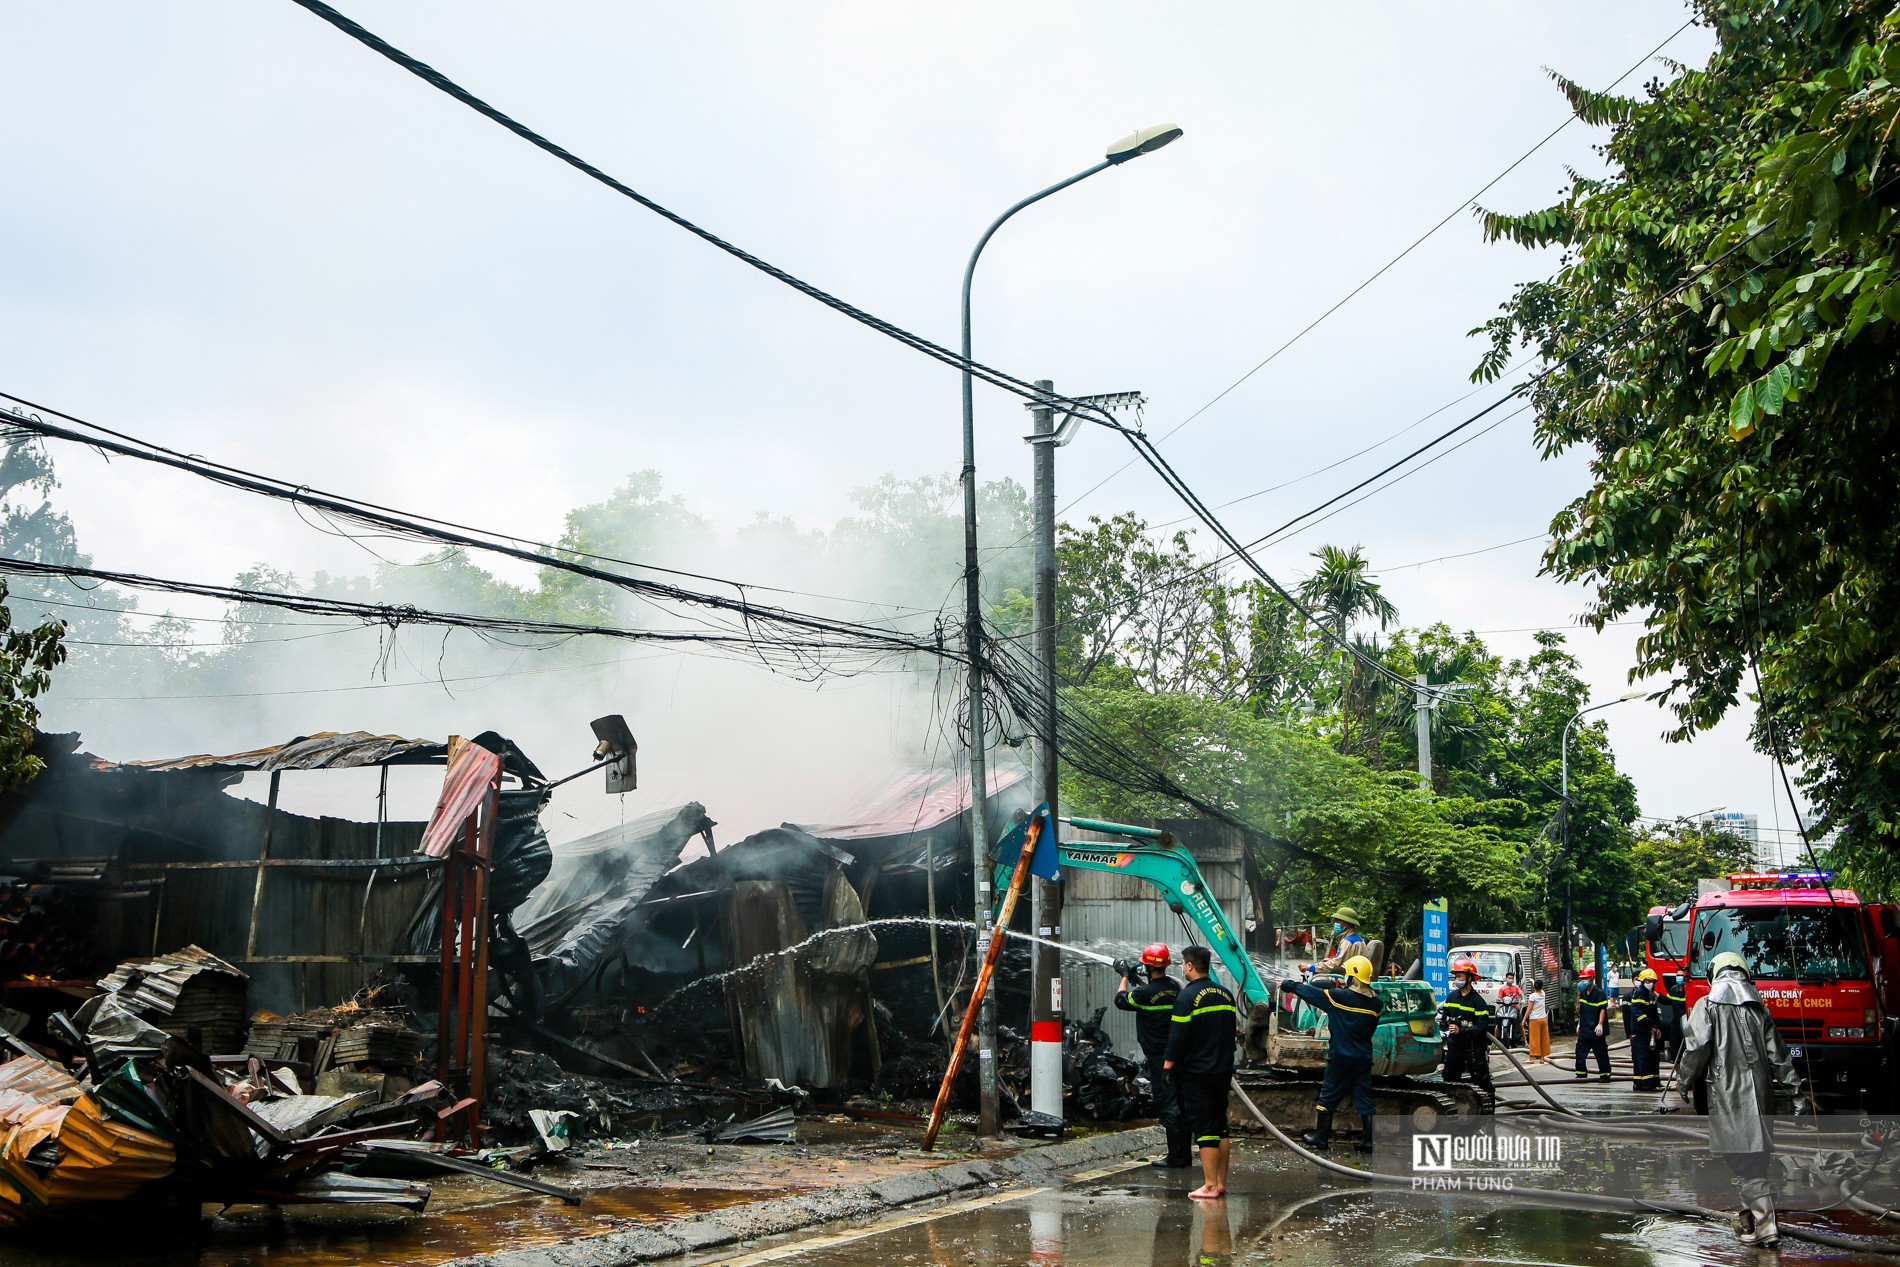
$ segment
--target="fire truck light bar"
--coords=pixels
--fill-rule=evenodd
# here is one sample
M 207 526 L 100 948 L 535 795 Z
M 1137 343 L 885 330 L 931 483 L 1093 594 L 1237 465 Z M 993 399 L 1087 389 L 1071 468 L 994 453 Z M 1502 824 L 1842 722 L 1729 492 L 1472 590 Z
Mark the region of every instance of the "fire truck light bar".
M 1758 884 L 1794 882 L 1799 883 L 1824 883 L 1832 879 L 1834 873 L 1826 871 L 1800 871 L 1796 872 L 1766 873 L 1731 873 L 1726 877 L 1731 884 L 1754 883 Z

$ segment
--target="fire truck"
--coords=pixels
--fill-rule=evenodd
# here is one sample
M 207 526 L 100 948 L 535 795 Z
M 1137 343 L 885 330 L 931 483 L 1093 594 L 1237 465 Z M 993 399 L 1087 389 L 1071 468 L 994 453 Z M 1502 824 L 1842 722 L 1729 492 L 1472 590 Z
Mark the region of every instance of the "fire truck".
M 1663 979 L 1684 972 L 1688 956 L 1688 939 L 1694 899 L 1690 898 L 1674 908 L 1659 905 L 1649 908 L 1642 938 L 1645 965 Z
M 1900 923 L 1895 905 L 1864 901 L 1851 890 L 1831 885 L 1832 873 L 1818 871 L 1736 873 L 1728 876 L 1725 888 L 1699 895 L 1690 911 L 1685 999 L 1691 1009 L 1709 992 L 1709 964 L 1716 954 L 1733 950 L 1744 956 L 1757 990 L 1791 1050 L 1797 1068 L 1820 1103 L 1831 1108 L 1892 1112 L 1900 1063 L 1896 1061 L 1896 1017 L 1900 1015 Z M 1666 912 L 1647 921 L 1652 943 L 1665 946 Z

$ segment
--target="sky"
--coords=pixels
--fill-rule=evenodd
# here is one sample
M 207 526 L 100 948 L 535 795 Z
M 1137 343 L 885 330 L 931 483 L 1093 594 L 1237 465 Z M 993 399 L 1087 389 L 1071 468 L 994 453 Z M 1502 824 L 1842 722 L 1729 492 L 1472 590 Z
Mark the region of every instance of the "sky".
M 1144 424 L 1188 482 L 1247 540 L 1344 489 L 1437 428 L 1496 399 L 1467 381 L 1481 348 L 1466 334 L 1554 258 L 1484 241 L 1465 203 L 1567 116 L 1549 70 L 1598 88 L 1670 73 L 1649 52 L 1700 65 L 1712 41 L 1672 3 L 1370 5 L 1054 3 L 905 6 L 866 2 L 542 5 L 345 0 L 350 16 L 609 173 L 745 249 L 926 338 L 954 346 L 960 273 L 983 226 L 1014 201 L 1093 164 L 1115 137 L 1157 122 L 1186 129 L 1170 148 L 1096 176 L 1017 216 L 986 249 L 973 294 L 976 358 L 1072 393 L 1141 390 Z M 829 527 L 865 483 L 955 470 L 960 449 L 956 373 L 844 319 L 595 184 L 418 81 L 292 3 L 0 5 L 10 82 L 0 135 L 10 196 L 0 200 L 0 389 L 182 449 L 405 509 L 551 539 L 569 507 L 604 498 L 632 471 L 654 467 L 691 508 L 732 531 L 761 513 Z M 1319 544 L 1363 545 L 1407 625 L 1444 621 L 1522 656 L 1536 628 L 1571 625 L 1587 596 L 1537 575 L 1542 530 L 1588 479 L 1582 454 L 1542 460 L 1520 414 L 1393 487 L 1262 553 L 1275 576 L 1297 581 Z M 60 499 L 99 566 L 218 582 L 261 560 L 299 573 L 367 571 L 364 554 L 284 509 L 90 456 L 63 454 Z M 1688 746 L 1663 742 L 1669 715 L 1640 700 L 1601 714 L 1647 813 L 1667 817 L 1723 806 L 1792 824 L 1740 714 Z M 1110 433 L 1091 431 L 1060 452 L 1059 496 L 1070 520 L 1129 510 L 1164 524 L 1183 509 Z M 1483 196 L 1497 210 L 1543 206 L 1575 170 L 1599 171 L 1602 133 L 1573 122 Z M 1013 397 L 978 388 L 978 470 L 1028 482 L 1027 416 Z M 1636 626 L 1571 635 L 1596 700 L 1627 692 Z M 1448 224 L 1273 361 L 1234 386 L 1275 349 L 1454 210 Z M 278 711 L 257 724 L 303 731 L 359 725 L 333 700 L 329 711 Z M 188 701 L 129 745 L 194 742 Z M 664 732 L 669 706 L 643 698 L 643 724 Z

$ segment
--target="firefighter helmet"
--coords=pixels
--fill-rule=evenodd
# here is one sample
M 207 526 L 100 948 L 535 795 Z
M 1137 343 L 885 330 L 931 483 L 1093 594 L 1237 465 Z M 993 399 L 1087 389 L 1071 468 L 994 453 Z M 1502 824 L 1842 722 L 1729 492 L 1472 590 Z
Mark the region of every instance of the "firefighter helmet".
M 1373 974 L 1373 966 L 1371 960 L 1363 955 L 1355 955 L 1345 960 L 1343 970 L 1347 976 L 1364 984 L 1370 985 Z
M 1453 975 L 1468 974 L 1475 979 L 1478 971 L 1475 963 L 1469 959 L 1460 959 L 1453 962 L 1450 970 Z
M 1597 975 L 1594 965 L 1587 965 L 1580 970 L 1579 975 L 1580 979 L 1587 980 L 1593 980 Z
M 1637 975 L 1638 982 L 1654 982 L 1658 980 L 1658 974 L 1652 969 L 1648 968 L 1644 968 Z
M 1171 955 L 1168 945 L 1161 943 L 1153 943 L 1144 948 L 1140 957 L 1143 965 L 1157 967 L 1167 967 L 1171 961 Z
M 1725 971 L 1732 969 L 1748 975 L 1748 967 L 1746 961 L 1742 955 L 1734 951 L 1724 951 L 1714 956 L 1710 963 L 1710 975 L 1712 979 Z

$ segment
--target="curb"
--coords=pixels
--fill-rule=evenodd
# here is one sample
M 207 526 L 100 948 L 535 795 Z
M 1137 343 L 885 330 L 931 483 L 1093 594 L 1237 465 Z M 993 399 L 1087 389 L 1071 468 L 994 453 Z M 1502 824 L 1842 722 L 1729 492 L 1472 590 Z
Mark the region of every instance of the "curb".
M 872 1215 L 909 1204 L 979 1187 L 1026 1179 L 1164 1145 L 1160 1127 L 1146 1127 L 1026 1150 L 1006 1158 L 955 1163 L 869 1183 L 734 1206 L 656 1225 L 599 1234 L 540 1247 L 453 1259 L 441 1267 L 620 1267 L 772 1236 L 842 1219 Z

